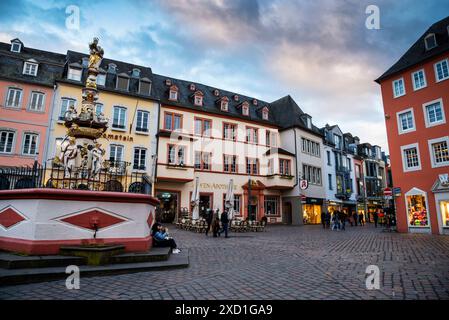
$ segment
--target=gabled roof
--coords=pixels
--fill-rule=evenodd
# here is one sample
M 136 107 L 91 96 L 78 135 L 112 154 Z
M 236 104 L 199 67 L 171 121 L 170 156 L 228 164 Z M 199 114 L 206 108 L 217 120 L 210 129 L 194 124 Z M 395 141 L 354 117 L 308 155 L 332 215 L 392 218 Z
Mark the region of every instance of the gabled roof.
M 99 68 L 105 71 L 106 79 L 105 86 L 101 86 L 100 90 L 118 92 L 123 95 L 123 94 L 132 96 L 136 96 L 144 98 L 157 99 L 154 97 L 153 88 L 150 95 L 143 95 L 139 93 L 139 80 L 152 82 L 153 76 L 151 68 L 106 58 L 103 59 Z M 82 68 L 82 62 L 83 58 L 89 58 L 88 54 L 81 53 L 69 50 L 67 53 L 67 65 L 72 66 L 77 66 Z M 87 75 L 87 68 L 83 68 L 82 77 L 80 82 L 78 81 L 68 80 L 66 76 L 69 68 L 65 68 L 63 77 L 60 81 L 83 86 Z M 116 88 L 116 81 L 117 77 L 124 77 L 129 79 L 129 90 L 127 91 L 121 90 Z M 109 64 L 114 64 L 117 70 L 113 73 L 107 72 Z M 132 73 L 134 69 L 139 69 L 140 73 L 139 77 L 131 77 Z
M 268 106 L 270 110 L 270 116 L 274 117 L 275 121 L 279 124 L 282 130 L 286 130 L 290 128 L 296 127 L 309 132 L 317 135 L 322 136 L 322 134 L 318 128 L 312 124 L 312 128 L 310 130 L 307 126 L 307 124 L 304 118 L 302 117 L 306 114 L 302 110 L 290 95 L 288 95 L 271 103 Z
M 51 52 L 24 47 L 23 44 L 20 52 L 10 52 L 11 44 L 0 42 L 0 78 L 12 81 L 16 81 L 38 85 L 52 87 L 56 79 L 61 77 L 65 61 L 65 55 Z M 24 61 L 36 60 L 39 64 L 39 69 L 36 76 L 26 75 L 23 74 Z
M 433 24 L 410 48 L 400 59 L 381 76 L 375 80 L 378 83 L 393 75 L 413 66 L 439 55 L 445 52 L 449 51 L 449 36 L 448 32 L 449 20 L 449 16 Z M 424 42 L 425 37 L 433 32 L 436 35 L 437 47 L 430 50 L 426 50 L 425 41 Z
M 199 83 L 178 79 L 156 74 L 153 74 L 153 88 L 155 96 L 160 100 L 162 104 L 169 106 L 173 106 L 187 109 L 206 112 L 214 114 L 219 114 L 235 118 L 238 118 L 278 127 L 276 121 L 270 116 L 268 120 L 264 120 L 261 115 L 257 110 L 258 106 L 254 106 L 250 102 L 255 98 L 246 96 L 218 88 L 209 86 Z M 203 94 L 203 106 L 195 106 L 191 98 L 192 92 L 189 87 L 192 83 L 195 87 L 195 91 L 201 91 Z M 165 84 L 168 78 L 172 84 L 178 86 L 178 97 L 177 101 L 172 101 L 168 99 L 168 93 L 169 87 Z M 222 111 L 216 102 L 225 96 L 229 98 L 228 105 L 228 111 Z M 248 101 L 249 111 L 249 116 L 243 115 L 240 109 L 241 104 Z M 269 103 L 258 99 L 258 104 L 269 105 Z M 239 97 L 239 101 L 236 101 L 232 98 L 237 94 Z M 214 95 L 214 90 L 219 90 L 219 96 Z

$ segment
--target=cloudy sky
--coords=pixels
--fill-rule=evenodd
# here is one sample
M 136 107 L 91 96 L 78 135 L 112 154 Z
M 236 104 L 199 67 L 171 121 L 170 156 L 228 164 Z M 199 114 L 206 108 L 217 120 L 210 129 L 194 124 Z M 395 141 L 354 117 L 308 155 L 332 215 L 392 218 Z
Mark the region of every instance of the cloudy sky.
M 252 96 L 267 101 L 273 101 L 290 93 L 306 113 L 311 114 L 316 125 L 338 124 L 342 130 L 359 136 L 363 140 L 387 148 L 380 89 L 373 81 L 392 65 L 431 24 L 449 15 L 449 0 L 417 0 L 319 0 L 313 1 L 269 0 L 159 0 L 109 1 L 1 0 L 0 5 L 0 41 L 6 42 L 18 36 L 29 47 L 64 53 L 68 50 L 87 52 L 87 44 L 94 36 L 98 36 L 108 58 L 149 66 L 156 73 L 206 84 Z M 380 30 L 369 30 L 364 25 L 369 15 L 365 9 L 370 5 L 376 5 L 380 11 Z M 79 28 L 71 24 L 73 13 L 71 4 L 79 9 Z

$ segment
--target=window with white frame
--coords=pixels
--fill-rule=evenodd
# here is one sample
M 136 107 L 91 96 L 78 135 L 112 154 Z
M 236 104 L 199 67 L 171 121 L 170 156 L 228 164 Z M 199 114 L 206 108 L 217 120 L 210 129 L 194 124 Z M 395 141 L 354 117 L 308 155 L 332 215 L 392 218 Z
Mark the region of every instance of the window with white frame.
M 249 174 L 258 175 L 259 173 L 259 160 L 256 158 L 246 158 L 246 173 Z
M 442 99 L 438 99 L 423 105 L 424 110 L 425 120 L 426 127 L 429 127 L 441 124 L 443 124 L 446 122 L 443 105 L 442 104 Z
M 437 42 L 436 39 L 435 34 L 431 33 L 425 37 L 425 44 L 426 50 L 430 50 L 436 47 L 437 46 Z
M 320 157 L 321 156 L 320 151 L 320 144 L 316 142 L 305 138 L 301 138 L 302 140 L 302 152 L 308 154 L 318 157 Z M 340 143 L 341 142 L 337 139 L 336 138 L 336 143 Z M 336 135 L 336 137 L 338 137 L 339 138 L 340 137 Z
M 177 146 L 169 143 L 168 148 L 168 163 L 171 165 L 179 165 L 181 166 L 185 164 L 185 146 Z
M 10 51 L 12 52 L 19 53 L 20 53 L 21 49 L 21 45 L 22 46 L 20 42 L 12 42 Z
M 61 107 L 59 116 L 58 120 L 60 121 L 64 121 L 66 111 L 69 110 L 70 107 L 75 107 L 76 101 L 75 99 L 67 98 L 62 98 L 61 101 Z
M 169 93 L 169 100 L 176 101 L 178 100 L 178 87 L 174 85 L 173 84 L 170 88 Z
M 22 153 L 22 154 L 27 155 L 36 155 L 38 152 L 38 134 L 32 133 L 25 133 L 23 138 Z
M 102 112 L 104 115 L 104 105 L 101 103 L 96 103 L 95 106 L 95 112 L 98 117 Z
M 402 78 L 394 81 L 393 82 L 393 93 L 395 98 L 398 97 L 405 95 L 405 88 L 404 79 Z
M 138 147 L 134 148 L 134 154 L 133 169 L 136 170 L 146 170 L 146 163 L 147 153 L 147 149 L 143 148 Z
M 130 90 L 129 89 L 129 79 L 130 78 L 126 77 L 117 76 L 116 87 L 116 89 L 126 91 Z
M 139 93 L 143 95 L 150 95 L 151 93 L 151 81 L 147 81 L 141 80 L 139 82 Z
M 401 146 L 401 150 L 403 162 L 403 166 L 404 172 L 412 171 L 421 170 L 420 157 L 418 144 L 417 143 L 405 146 Z
M 289 176 L 291 175 L 291 161 L 287 159 L 279 159 L 279 173 L 280 175 Z
M 200 93 L 194 95 L 194 105 L 197 106 L 202 106 L 203 104 L 203 98 L 202 94 L 198 94 Z
M 121 145 L 110 144 L 110 149 L 109 160 L 114 163 L 123 161 L 124 147 Z
M 272 215 L 278 215 L 280 214 L 279 209 L 279 204 L 280 200 L 279 196 L 265 196 L 264 201 L 264 207 L 265 215 L 269 216 Z
M 321 185 L 321 168 L 316 167 L 304 164 L 303 165 L 303 175 L 305 180 L 306 180 L 310 183 L 316 185 Z
M 0 153 L 12 153 L 13 149 L 14 140 L 15 136 L 15 132 L 10 130 L 0 130 Z
M 445 80 L 449 78 L 449 68 L 448 59 L 443 60 L 435 64 L 435 70 L 436 80 L 437 82 Z
M 277 133 L 275 132 L 269 131 L 271 130 L 266 130 L 266 145 L 272 147 L 277 147 Z
M 432 168 L 433 167 L 449 166 L 449 152 L 448 148 L 449 144 L 449 138 L 448 136 L 440 138 L 429 140 L 428 142 L 430 151 Z
M 249 106 L 247 104 L 243 104 L 242 107 L 242 114 L 246 116 L 250 115 L 249 114 Z
M 262 117 L 264 120 L 268 120 L 269 116 L 269 113 L 268 108 L 263 108 L 262 113 Z
M 274 159 L 272 158 L 270 159 L 268 159 L 268 175 L 274 175 Z
M 114 106 L 113 111 L 113 119 L 112 128 L 115 129 L 125 130 L 126 118 L 126 108 L 117 106 Z
M 416 130 L 415 125 L 413 110 L 412 108 L 397 113 L 398 124 L 399 134 L 405 133 Z
M 32 91 L 31 93 L 29 105 L 29 110 L 34 111 L 43 111 L 44 107 L 44 100 L 45 94 L 41 92 Z
M 105 86 L 106 80 L 106 74 L 102 73 L 100 73 L 99 75 L 98 73 L 96 80 L 96 84 L 100 86 Z
M 23 70 L 23 74 L 27 75 L 36 76 L 37 74 L 38 68 L 38 64 L 33 62 L 29 62 L 27 60 L 24 64 Z
M 22 89 L 16 88 L 9 88 L 8 91 L 6 102 L 6 107 L 19 108 L 20 108 L 22 97 Z
M 74 68 L 69 68 L 68 70 L 67 79 L 77 81 L 81 81 L 82 71 L 82 69 Z
M 332 179 L 332 174 L 328 174 L 328 182 L 329 190 L 333 190 Z
M 229 99 L 225 98 L 227 99 L 223 98 L 221 101 L 221 110 L 224 111 L 228 111 Z
M 224 123 L 223 126 L 223 138 L 227 140 L 231 140 L 236 141 L 237 125 L 235 124 L 228 123 Z
M 149 119 L 150 113 L 146 111 L 138 110 L 137 112 L 137 116 L 136 131 L 139 132 L 143 132 L 145 133 L 149 131 Z
M 208 152 L 205 152 L 195 151 L 195 156 L 194 160 L 195 160 L 194 164 L 194 168 L 198 170 L 211 170 L 211 162 L 212 154 Z
M 426 81 L 425 73 L 423 69 L 412 73 L 413 86 L 415 91 L 423 88 L 427 86 Z

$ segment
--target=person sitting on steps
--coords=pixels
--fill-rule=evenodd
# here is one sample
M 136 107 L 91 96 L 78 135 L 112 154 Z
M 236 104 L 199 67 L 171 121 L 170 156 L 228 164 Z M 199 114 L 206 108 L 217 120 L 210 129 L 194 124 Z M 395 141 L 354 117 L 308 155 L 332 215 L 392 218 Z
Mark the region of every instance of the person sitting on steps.
M 168 229 L 163 226 L 159 224 L 158 226 L 157 224 L 157 231 L 153 234 L 154 244 L 155 247 L 171 247 L 172 253 L 176 254 L 181 252 L 180 251 L 177 247 L 176 243 L 173 238 L 169 237 L 168 230 Z

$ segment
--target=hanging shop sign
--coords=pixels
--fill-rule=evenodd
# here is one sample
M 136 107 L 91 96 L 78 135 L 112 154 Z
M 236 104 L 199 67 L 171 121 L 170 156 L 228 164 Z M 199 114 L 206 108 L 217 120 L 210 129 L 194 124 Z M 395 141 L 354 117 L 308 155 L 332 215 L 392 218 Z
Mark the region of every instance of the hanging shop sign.
M 300 188 L 301 190 L 305 190 L 308 189 L 309 184 L 307 180 L 300 180 Z

